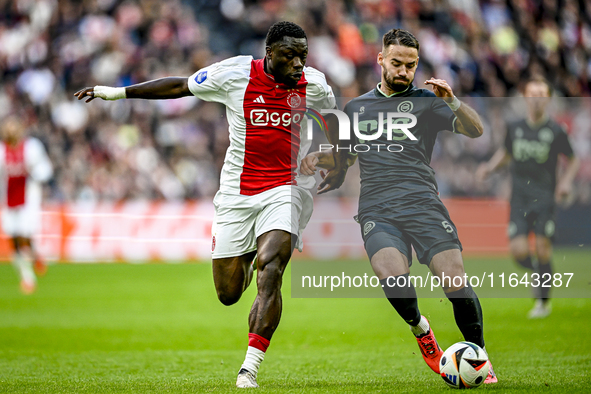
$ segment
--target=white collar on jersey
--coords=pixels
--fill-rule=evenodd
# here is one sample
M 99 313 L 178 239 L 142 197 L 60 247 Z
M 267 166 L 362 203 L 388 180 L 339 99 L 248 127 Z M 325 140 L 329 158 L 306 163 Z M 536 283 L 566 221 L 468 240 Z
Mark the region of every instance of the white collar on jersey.
M 385 97 L 392 97 L 398 95 L 399 95 L 408 91 L 412 85 L 409 85 L 404 91 L 400 92 L 395 92 L 390 95 L 385 94 L 381 89 L 381 83 L 380 81 L 377 85 L 377 90 Z

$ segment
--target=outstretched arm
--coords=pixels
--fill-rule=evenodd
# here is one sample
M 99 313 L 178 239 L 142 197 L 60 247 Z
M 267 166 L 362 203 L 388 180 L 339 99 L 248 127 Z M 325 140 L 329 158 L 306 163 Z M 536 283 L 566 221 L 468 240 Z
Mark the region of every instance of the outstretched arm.
M 319 167 L 323 169 L 331 171 L 335 168 L 335 163 L 334 156 L 332 151 L 317 151 L 308 154 L 302 161 L 300 167 L 301 173 L 305 175 L 314 175 L 318 168 Z M 352 166 L 356 160 L 357 156 L 349 155 L 346 164 L 346 168 Z
M 82 89 L 74 94 L 80 100 L 87 98 L 86 102 L 89 102 L 98 97 L 104 100 L 114 100 L 126 98 L 153 99 L 173 99 L 192 95 L 188 86 L 188 78 L 184 77 L 166 77 L 125 87 L 118 88 L 103 86 L 97 86 Z
M 482 163 L 478 168 L 476 174 L 477 179 L 483 181 L 493 172 L 509 164 L 512 158 L 512 156 L 505 147 L 500 147 L 495 153 L 488 162 Z
M 557 186 L 556 191 L 556 199 L 561 202 L 567 199 L 572 192 L 574 179 L 579 169 L 580 165 L 580 159 L 574 156 L 570 156 L 568 165 Z
M 334 157 L 332 151 L 316 151 L 308 154 L 302 161 L 300 167 L 301 173 L 305 175 L 314 175 L 318 168 L 319 167 L 328 170 L 332 170 L 334 167 Z
M 483 133 L 483 125 L 481 119 L 474 109 L 467 104 L 461 101 L 454 95 L 452 90 L 448 83 L 444 80 L 431 78 L 430 80 L 425 81 L 425 84 L 433 86 L 433 90 L 436 95 L 444 100 L 457 117 L 455 130 L 457 133 L 465 135 L 471 138 L 475 138 L 480 137 Z

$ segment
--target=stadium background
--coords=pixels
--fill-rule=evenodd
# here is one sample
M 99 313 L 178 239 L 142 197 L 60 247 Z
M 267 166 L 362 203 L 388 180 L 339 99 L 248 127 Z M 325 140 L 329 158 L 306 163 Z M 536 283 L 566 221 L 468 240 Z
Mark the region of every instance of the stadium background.
M 137 100 L 85 104 L 74 100 L 73 93 L 84 86 L 104 85 L 121 86 L 170 75 L 187 76 L 203 66 L 239 53 L 262 57 L 266 30 L 275 20 L 288 19 L 299 23 L 308 33 L 310 53 L 308 63 L 326 73 L 337 97 L 354 97 L 373 88 L 381 73 L 375 61 L 383 33 L 396 26 L 412 31 L 421 43 L 421 60 L 415 81 L 422 81 L 433 75 L 450 81 L 457 97 L 512 97 L 519 94 L 520 81 L 531 72 L 544 73 L 554 85 L 558 97 L 588 97 L 591 90 L 591 9 L 586 2 L 549 0 L 441 1 L 250 1 L 236 0 L 206 1 L 21 0 L 0 2 L 0 118 L 14 111 L 26 121 L 31 133 L 45 143 L 55 168 L 55 176 L 45 188 L 43 230 L 38 239 L 41 250 L 51 259 L 80 261 L 209 259 L 211 199 L 218 187 L 218 179 L 229 137 L 223 106 L 192 97 L 158 102 Z M 509 183 L 507 170 L 481 184 L 473 177 L 478 163 L 488 159 L 501 143 L 505 132 L 502 124 L 485 118 L 485 136 L 474 141 L 441 132 L 432 158 L 441 194 L 448 201 L 463 238 L 468 237 L 467 252 L 506 253 L 505 229 Z M 353 169 L 344 188 L 332 193 L 330 207 L 327 217 L 315 217 L 307 236 L 317 242 L 309 248 L 311 257 L 364 257 L 356 225 L 351 221 L 359 185 Z M 575 153 L 583 160 L 568 209 L 560 209 L 557 222 L 559 244 L 585 245 L 591 241 L 591 122 L 571 122 L 569 132 Z M 8 244 L 4 239 L 0 252 L 6 259 L 9 255 Z M 337 220 L 350 222 L 345 230 Z M 478 236 L 469 230 L 478 226 Z
M 241 52 L 262 56 L 262 41 L 269 24 L 280 19 L 294 20 L 305 28 L 310 39 L 310 63 L 326 73 L 338 97 L 350 97 L 373 88 L 380 75 L 374 63 L 381 34 L 395 26 L 415 31 L 423 46 L 418 81 L 433 74 L 451 80 L 458 96 L 501 97 L 518 95 L 519 78 L 531 69 L 543 69 L 558 89 L 556 94 L 589 106 L 588 64 L 591 49 L 589 9 L 584 1 L 395 1 L 222 1 L 0 0 L 0 118 L 16 110 L 47 147 L 57 173 L 46 189 L 43 237 L 37 240 L 49 257 L 76 261 L 141 260 L 179 261 L 184 257 L 209 259 L 209 217 L 228 138 L 223 107 L 190 99 L 155 102 L 137 100 L 83 104 L 72 99 L 75 90 L 97 84 L 122 85 L 168 75 L 187 75 L 210 63 Z M 31 296 L 19 294 L 17 276 L 10 264 L 0 264 L 0 393 L 95 393 L 232 392 L 246 346 L 248 314 L 257 289 L 251 285 L 237 304 L 227 308 L 216 299 L 210 264 L 54 264 Z M 285 312 L 258 378 L 263 393 L 450 393 L 443 381 L 426 367 L 407 328 L 383 298 L 309 299 L 292 297 L 294 264 L 289 263 L 282 289 Z M 573 281 L 585 297 L 567 298 L 556 288 L 552 316 L 535 322 L 525 317 L 533 304 L 525 287 L 523 298 L 480 298 L 486 315 L 486 342 L 500 383 L 479 389 L 516 393 L 589 393 L 591 361 L 591 336 L 588 274 L 589 242 L 582 240 L 573 248 L 556 248 L 557 273 L 580 269 Z M 455 222 L 483 224 L 475 231 L 460 227 L 462 241 L 488 242 L 492 228 L 502 255 L 491 256 L 489 243 L 485 258 L 465 257 L 469 271 L 513 272 L 516 268 L 505 249 L 507 173 L 500 173 L 483 186 L 473 180 L 475 164 L 490 157 L 504 135 L 487 121 L 486 134 L 475 141 L 441 132 L 433 157 L 439 184 Z M 583 160 L 571 207 L 559 212 L 559 234 L 570 234 L 561 243 L 589 237 L 591 193 L 591 120 L 569 130 L 575 151 Z M 339 244 L 343 234 L 359 234 L 350 217 L 356 210 L 357 183 L 351 174 L 345 188 L 316 202 L 315 218 L 306 235 Z M 420 299 L 421 312 L 431 321 L 442 348 L 461 340 L 450 302 L 442 297 Z M 352 256 L 362 253 L 360 242 L 330 249 L 307 242 L 306 251 L 331 260 L 335 249 Z M 354 230 L 334 221 L 334 206 Z M 427 271 L 416 263 L 411 271 L 416 275 Z M 365 256 L 356 261 L 368 266 Z

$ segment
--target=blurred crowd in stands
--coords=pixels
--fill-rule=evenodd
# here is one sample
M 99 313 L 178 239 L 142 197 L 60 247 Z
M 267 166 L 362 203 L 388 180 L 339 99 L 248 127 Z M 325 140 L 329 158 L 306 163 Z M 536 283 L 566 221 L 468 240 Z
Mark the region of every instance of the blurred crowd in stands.
M 85 104 L 74 100 L 73 93 L 83 87 L 97 85 L 122 86 L 166 76 L 188 76 L 200 68 L 236 54 L 264 55 L 264 38 L 269 26 L 277 20 L 292 20 L 307 31 L 310 51 L 308 64 L 325 72 L 337 97 L 354 97 L 375 87 L 381 74 L 375 58 L 381 47 L 381 36 L 391 28 L 403 28 L 413 32 L 421 43 L 421 62 L 415 80 L 418 87 L 431 75 L 448 80 L 458 97 L 517 97 L 521 82 L 531 73 L 543 74 L 552 82 L 557 97 L 588 97 L 591 92 L 591 3 L 583 0 L 265 0 L 122 0 L 0 0 L 0 119 L 12 111 L 20 114 L 30 128 L 30 133 L 44 141 L 56 169 L 54 179 L 47 189 L 48 198 L 58 201 L 84 201 L 134 199 L 156 199 L 177 200 L 211 197 L 218 188 L 218 178 L 229 139 L 223 106 L 201 101 L 193 97 L 163 101 L 123 100 L 109 103 L 98 100 Z M 478 162 L 489 158 L 503 141 L 504 127 L 495 115 L 486 117 L 486 135 L 474 141 L 442 132 L 432 158 L 443 196 L 508 196 L 506 172 L 481 185 L 473 177 Z M 575 99 L 588 105 L 577 117 L 566 117 L 575 151 L 584 161 L 576 183 L 578 203 L 591 203 L 591 122 L 587 114 L 590 105 L 586 98 Z M 357 180 L 350 176 L 349 183 L 339 194 L 355 193 Z

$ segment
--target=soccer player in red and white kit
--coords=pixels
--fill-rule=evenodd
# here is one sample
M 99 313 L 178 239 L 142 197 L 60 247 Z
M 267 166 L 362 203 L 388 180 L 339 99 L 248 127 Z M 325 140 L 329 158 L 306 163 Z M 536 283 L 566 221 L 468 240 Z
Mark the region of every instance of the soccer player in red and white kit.
M 42 276 L 47 268 L 33 246 L 32 237 L 38 230 L 40 226 L 42 190 L 41 183 L 49 180 L 53 173 L 53 169 L 42 143 L 37 138 L 25 137 L 25 127 L 20 119 L 15 116 L 10 116 L 2 121 L 2 141 L 0 145 L 0 168 L 2 180 L 3 193 L 2 227 L 5 234 L 11 237 L 14 250 L 13 263 L 19 272 L 21 290 L 26 294 L 30 294 L 35 291 L 37 283 L 36 276 L 32 266 L 34 261 L 35 271 Z
M 256 380 L 258 370 L 274 332 L 279 324 L 282 308 L 281 287 L 283 274 L 295 246 L 302 250 L 301 233 L 312 214 L 312 197 L 309 190 L 316 183 L 312 177 L 299 174 L 299 161 L 305 156 L 310 144 L 302 127 L 306 108 L 323 109 L 335 108 L 334 96 L 322 73 L 305 65 L 308 51 L 306 34 L 300 26 L 290 22 L 278 22 L 269 29 L 266 39 L 266 56 L 255 61 L 251 56 L 237 56 L 212 65 L 196 72 L 190 77 L 169 77 L 121 88 L 98 86 L 83 89 L 75 94 L 79 99 L 88 98 L 87 102 L 98 97 L 107 100 L 127 98 L 168 99 L 194 95 L 203 100 L 225 103 L 229 125 L 230 141 L 221 175 L 220 188 L 214 199 L 216 217 L 212 229 L 212 254 L 213 276 L 218 298 L 226 306 L 237 302 L 251 281 L 253 273 L 253 259 L 256 263 L 258 292 L 249 316 L 249 341 L 246 357 L 238 374 L 237 388 L 258 387 Z

